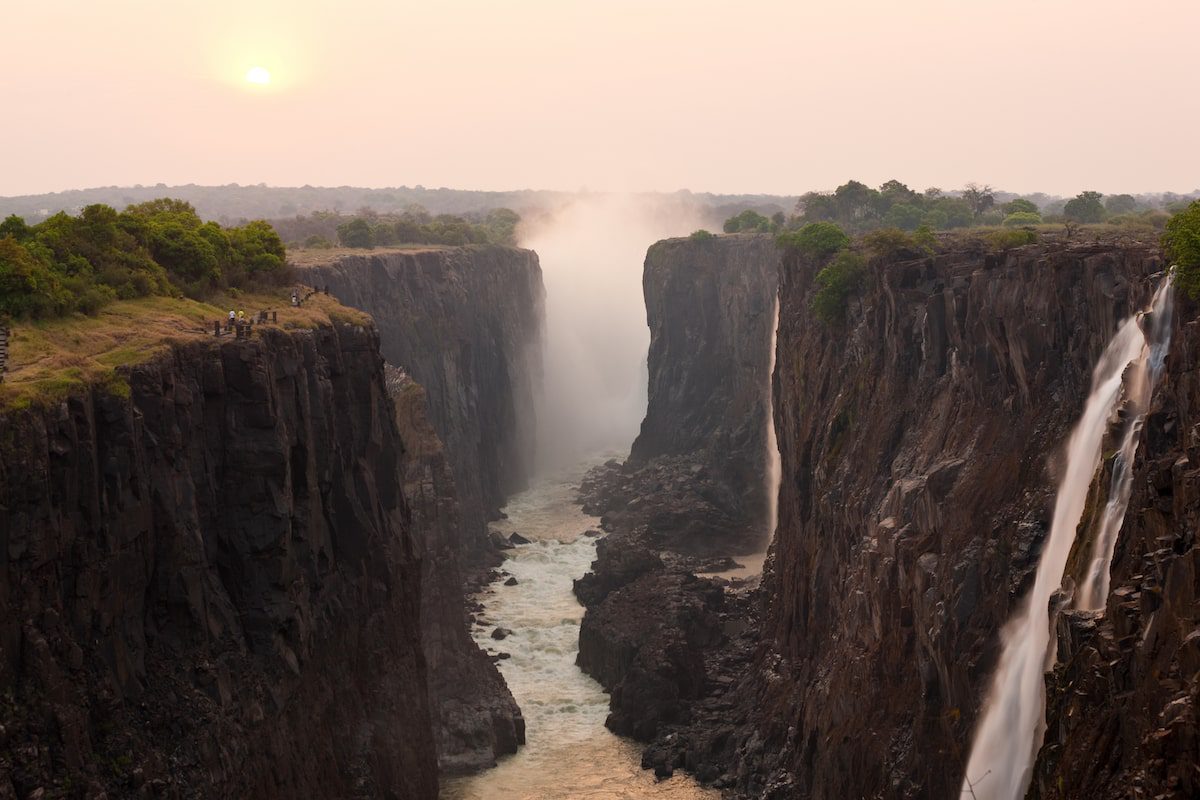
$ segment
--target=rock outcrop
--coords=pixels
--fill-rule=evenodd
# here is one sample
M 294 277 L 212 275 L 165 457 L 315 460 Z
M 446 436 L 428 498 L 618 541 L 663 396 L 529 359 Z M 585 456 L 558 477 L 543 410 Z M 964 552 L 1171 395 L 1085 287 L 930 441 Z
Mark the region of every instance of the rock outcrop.
M 421 566 L 401 490 L 402 445 L 385 387 L 378 337 L 371 328 L 340 324 L 311 330 L 266 330 L 256 339 L 185 342 L 127 372 L 128 392 L 95 389 L 44 410 L 9 411 L 0 420 L 0 797 L 347 797 L 435 799 L 438 781 L 419 632 Z
M 459 550 L 459 507 L 454 480 L 442 443 L 428 420 L 426 392 L 404 372 L 388 366 L 388 387 L 396 406 L 396 421 L 404 446 L 401 468 L 404 495 L 411 511 L 411 530 L 422 546 L 421 636 L 428 674 L 430 708 L 436 740 L 440 772 L 447 774 L 470 772 L 495 765 L 496 757 L 514 752 L 525 740 L 524 719 L 495 664 L 470 636 Z
M 496 518 L 509 495 L 526 487 L 534 455 L 534 394 L 539 383 L 544 291 L 537 256 L 532 251 L 498 246 L 463 247 L 363 252 L 299 265 L 300 280 L 326 288 L 343 303 L 370 313 L 378 326 L 383 354 L 388 362 L 407 371 L 427 392 L 430 419 L 450 458 L 459 500 L 460 540 L 464 556 L 472 561 L 491 551 L 486 522 Z

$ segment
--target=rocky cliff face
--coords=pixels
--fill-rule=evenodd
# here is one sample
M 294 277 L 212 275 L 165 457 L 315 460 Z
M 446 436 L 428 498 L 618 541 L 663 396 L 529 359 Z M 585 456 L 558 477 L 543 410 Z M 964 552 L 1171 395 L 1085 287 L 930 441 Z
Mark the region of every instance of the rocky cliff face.
M 441 772 L 448 774 L 474 771 L 494 765 L 498 755 L 513 753 L 524 740 L 524 719 L 496 666 L 469 636 L 458 547 L 459 508 L 454 479 L 442 444 L 428 419 L 426 392 L 409 375 L 388 366 L 388 387 L 396 405 L 396 421 L 405 447 L 401 463 L 404 495 L 411 510 L 412 533 L 422 545 L 421 636 L 428 672 L 430 706 Z
M 627 731 L 653 739 L 643 760 L 662 774 L 680 766 L 739 795 L 752 798 L 957 797 L 978 707 L 999 650 L 999 631 L 1026 592 L 1049 524 L 1061 450 L 1088 392 L 1092 367 L 1122 318 L 1146 304 L 1164 267 L 1157 247 L 1122 241 L 1083 243 L 1051 242 L 998 254 L 970 245 L 927 258 L 875 262 L 862 289 L 849 300 L 846 324 L 828 327 L 809 312 L 815 270 L 791 255 L 782 264 L 775 412 L 783 463 L 779 528 L 761 590 L 736 592 L 708 605 L 726 635 L 715 641 L 689 634 L 699 616 L 673 613 L 704 596 L 703 581 L 666 590 L 662 577 L 687 566 L 663 554 L 651 529 L 609 544 L 621 557 L 610 557 L 581 588 L 597 615 L 580 633 L 594 652 L 628 654 L 628 641 L 641 641 L 634 659 L 663 650 L 656 674 L 679 688 L 669 715 L 652 710 L 650 731 L 630 724 Z M 1126 796 L 1130 784 L 1173 797 L 1193 786 L 1196 617 L 1194 543 L 1196 497 L 1192 464 L 1196 333 L 1190 329 L 1175 340 L 1158 410 L 1150 419 L 1106 618 L 1066 615 L 1060 665 L 1051 684 L 1048 733 L 1034 790 L 1053 797 Z M 657 580 L 641 604 L 664 610 L 650 636 L 633 612 L 618 613 L 623 596 Z M 591 654 L 594 671 L 629 681 L 631 662 Z M 614 718 L 629 713 L 614 690 Z
M 385 389 L 378 337 L 372 329 L 342 325 L 309 331 L 266 331 L 256 340 L 188 343 L 128 372 L 128 397 L 93 391 L 45 411 L 12 412 L 0 419 L 0 797 L 437 797 L 437 777 L 418 627 L 420 568 L 398 475 L 402 447 Z
M 371 313 L 379 329 L 383 354 L 389 363 L 405 369 L 426 391 L 432 425 L 446 446 L 455 479 L 459 503 L 460 545 L 465 556 L 474 557 L 487 550 L 487 520 L 494 519 L 510 494 L 524 488 L 532 466 L 534 439 L 534 390 L 540 380 L 540 337 L 544 295 L 537 255 L 530 251 L 496 246 L 467 247 L 370 253 L 343 256 L 301 267 L 302 281 L 328 288 L 342 302 Z
M 580 631 L 579 666 L 611 691 L 610 729 L 645 741 L 690 721 L 689 707 L 704 695 L 708 676 L 704 655 L 722 644 L 725 600 L 721 587 L 690 573 L 703 566 L 728 566 L 712 556 L 751 551 L 765 547 L 767 384 L 779 255 L 772 236 L 735 235 L 706 240 L 676 239 L 655 244 L 647 254 L 643 281 L 650 329 L 648 411 L 627 463 L 612 462 L 589 474 L 580 492 L 587 511 L 600 516 L 609 535 L 599 543 L 592 572 L 576 582 L 576 593 L 587 609 Z
M 647 253 L 643 281 L 650 330 L 648 410 L 623 472 L 612 483 L 613 499 L 604 510 L 616 526 L 647 525 L 673 549 L 709 553 L 749 552 L 765 546 L 766 494 L 764 480 L 765 468 L 769 351 L 779 258 L 772 236 L 738 235 L 706 240 L 676 239 L 657 243 Z
M 1173 798 L 1200 797 L 1200 746 L 1197 741 L 1200 706 L 1200 554 L 1195 543 L 1200 520 L 1200 327 L 1196 303 L 1183 303 L 1164 375 L 1147 422 L 1134 472 L 1133 491 L 1113 562 L 1111 589 L 1103 615 L 1074 611 L 1059 616 L 1058 663 L 1048 683 L 1047 733 L 1037 764 L 1030 797 L 1113 799 L 1135 796 Z
M 793 260 L 783 269 L 776 397 L 784 476 L 765 631 L 769 645 L 758 654 L 747 692 L 758 711 L 754 733 L 742 741 L 742 788 L 781 797 L 957 797 L 977 706 L 997 653 L 999 631 L 1023 595 L 1049 524 L 1057 456 L 1087 394 L 1092 366 L 1122 317 L 1143 306 L 1163 265 L 1154 247 L 1113 243 L 1032 246 L 1000 254 L 957 252 L 909 262 L 875 265 L 861 295 L 851 300 L 846 327 L 830 329 L 808 313 L 814 271 Z

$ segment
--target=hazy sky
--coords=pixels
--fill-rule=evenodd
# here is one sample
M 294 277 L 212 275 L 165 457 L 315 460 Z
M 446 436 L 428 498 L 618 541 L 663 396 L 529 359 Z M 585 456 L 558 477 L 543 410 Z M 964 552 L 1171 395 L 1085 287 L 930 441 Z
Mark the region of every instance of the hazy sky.
M 423 185 L 487 189 L 531 188 L 799 193 L 856 178 L 875 184 L 894 176 L 918 188 L 984 181 L 1015 191 L 1189 191 L 1200 187 L 1200 69 L 1196 62 L 1198 0 L 846 0 L 739 3 L 668 0 L 428 0 L 418 3 L 375 0 L 256 2 L 249 0 L 62 0 L 39 3 L 12 1 L 3 10 L 0 195 L 130 183 Z M 273 84 L 256 88 L 243 77 L 255 65 L 271 71 Z

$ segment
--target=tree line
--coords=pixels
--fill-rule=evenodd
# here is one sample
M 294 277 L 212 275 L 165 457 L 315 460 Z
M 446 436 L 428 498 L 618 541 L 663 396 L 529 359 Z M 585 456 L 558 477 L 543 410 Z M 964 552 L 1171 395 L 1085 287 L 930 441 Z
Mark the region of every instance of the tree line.
M 1145 225 L 1162 229 L 1171 215 L 1186 206 L 1186 201 L 1159 208 L 1143 203 L 1130 194 L 1105 195 L 1089 190 L 1063 202 L 1057 201 L 1040 206 L 1030 198 L 1017 197 L 1001 202 L 992 186 L 971 183 L 953 194 L 934 187 L 919 192 L 896 180 L 890 180 L 875 189 L 852 179 L 831 192 L 810 192 L 800 196 L 791 217 L 785 220 L 781 213 L 770 219 L 751 210 L 730 217 L 723 226 L 726 233 L 753 231 L 774 233 L 816 222 L 830 222 L 851 233 L 861 233 L 887 227 L 915 233 L 918 229 L 943 230 L 984 226 L 1020 227 L 1045 223 L 1103 223 Z
M 219 291 L 279 283 L 286 279 L 285 250 L 279 235 L 267 222 L 259 220 L 228 227 L 201 220 L 192 206 L 184 201 L 163 198 L 132 205 L 120 212 L 105 204 L 88 205 L 75 217 L 62 211 L 33 226 L 14 214 L 0 223 L 0 315 L 18 319 L 60 316 L 75 312 L 94 313 L 111 301 L 155 295 L 202 298 Z
M 506 208 L 494 209 L 484 214 L 461 216 L 449 214 L 433 215 L 420 205 L 411 205 L 399 214 L 384 214 L 365 208 L 352 215 L 345 215 L 334 212 L 315 212 L 309 215 L 272 221 L 290 247 L 328 248 L 337 245 L 354 248 L 369 248 L 411 244 L 459 245 L 476 244 L 516 245 L 516 229 L 521 216 Z

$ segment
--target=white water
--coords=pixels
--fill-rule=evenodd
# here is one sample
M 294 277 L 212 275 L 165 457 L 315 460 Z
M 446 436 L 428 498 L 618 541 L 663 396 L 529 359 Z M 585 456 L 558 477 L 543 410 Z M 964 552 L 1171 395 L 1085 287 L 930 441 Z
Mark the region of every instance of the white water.
M 487 650 L 512 654 L 498 665 L 526 719 L 527 744 L 515 755 L 504 758 L 497 767 L 474 776 L 443 781 L 442 800 L 630 800 L 650 797 L 656 800 L 696 800 L 720 797 L 681 774 L 659 783 L 651 772 L 640 769 L 640 747 L 616 736 L 603 727 L 608 711 L 608 697 L 598 684 L 575 667 L 580 622 L 584 611 L 572 594 L 572 580 L 585 574 L 595 556 L 595 539 L 580 535 L 599 520 L 584 515 L 571 500 L 585 470 L 600 459 L 536 483 L 530 490 L 512 499 L 506 509 L 509 519 L 494 526 L 506 533 L 517 531 L 533 542 L 516 548 L 502 567 L 518 579 L 518 586 L 492 585 L 482 597 L 487 625 L 475 628 L 475 640 Z M 499 643 L 489 636 L 497 624 L 514 632 Z
M 769 348 L 769 369 L 767 375 L 766 400 L 767 450 L 766 493 L 768 506 L 767 545 L 774 539 L 778 522 L 778 503 L 782 477 L 781 468 L 781 460 L 774 414 L 773 379 L 776 363 L 777 334 L 779 323 L 779 298 L 776 294 L 774 306 Z
M 1085 610 L 1102 610 L 1110 589 L 1110 570 L 1118 534 L 1124 519 L 1132 487 L 1132 468 L 1149 403 L 1161 374 L 1170 342 L 1173 308 L 1173 298 L 1169 279 L 1158 289 L 1145 332 L 1147 341 L 1142 353 L 1130 368 L 1126 378 L 1126 421 L 1120 448 L 1114 460 L 1112 478 L 1107 502 L 1096 537 L 1090 562 L 1081 587 L 1076 596 L 1076 607 Z
M 1063 583 L 1064 570 L 1071 551 L 1091 483 L 1100 464 L 1102 439 L 1122 397 L 1123 377 L 1130 363 L 1146 357 L 1149 346 L 1138 317 L 1124 321 L 1094 368 L 1091 392 L 1068 444 L 1066 470 L 1059 484 L 1051 529 L 1037 568 L 1035 585 L 1018 612 L 1002 631 L 1003 649 L 977 729 L 961 794 L 979 800 L 1020 800 L 1030 783 L 1030 771 L 1045 732 L 1044 674 L 1052 663 L 1050 599 Z M 1159 287 L 1153 308 L 1169 302 L 1170 278 Z

